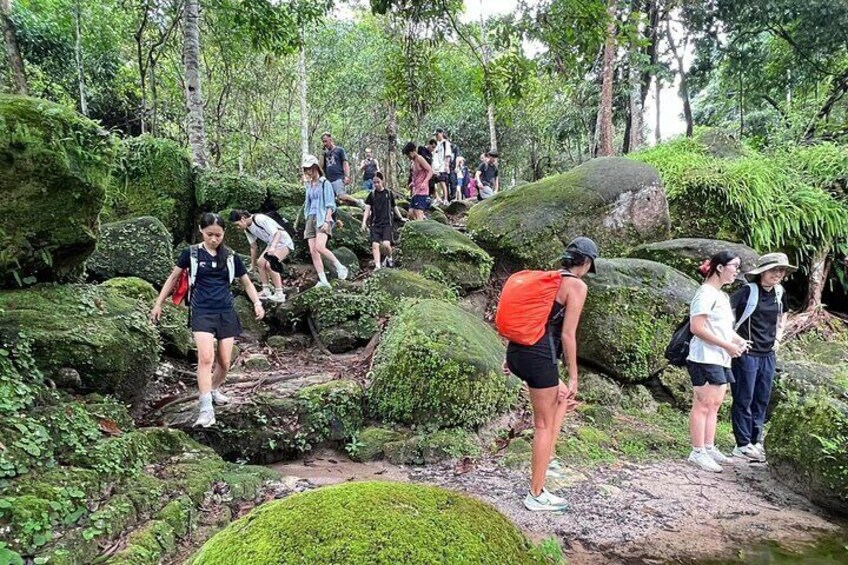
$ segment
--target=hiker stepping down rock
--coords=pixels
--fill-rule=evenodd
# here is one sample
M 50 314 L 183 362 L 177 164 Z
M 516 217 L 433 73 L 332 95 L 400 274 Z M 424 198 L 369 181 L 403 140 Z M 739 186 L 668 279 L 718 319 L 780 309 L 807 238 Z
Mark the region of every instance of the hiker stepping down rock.
M 241 260 L 236 254 L 223 245 L 224 233 L 224 221 L 218 214 L 206 213 L 201 217 L 200 226 L 203 242 L 185 249 L 178 258 L 176 266 L 164 284 L 150 315 L 152 321 L 157 324 L 161 317 L 163 303 L 183 279 L 187 279 L 189 320 L 198 354 L 197 378 L 199 391 L 199 416 L 194 426 L 209 427 L 215 423 L 213 404 L 226 404 L 229 400 L 220 390 L 230 366 L 234 338 L 241 334 L 241 325 L 234 307 L 234 299 L 230 289 L 231 282 L 238 279 L 254 306 L 254 313 L 257 320 L 262 319 L 265 313 L 262 304 Z M 217 340 L 217 355 L 215 348 Z
M 352 182 L 350 171 L 350 165 L 345 150 L 341 147 L 336 145 L 332 135 L 328 132 L 324 132 L 321 137 L 323 147 L 322 160 L 322 168 L 326 173 L 326 177 L 333 189 L 334 195 L 338 199 L 340 203 L 359 207 L 364 209 L 364 202 L 355 198 L 347 193 L 347 188 Z
M 387 251 L 385 266 L 394 267 L 392 255 L 393 226 L 395 216 L 401 221 L 405 221 L 396 205 L 395 198 L 391 191 L 387 190 L 383 183 L 383 176 L 382 172 L 376 172 L 373 181 L 373 190 L 366 199 L 366 206 L 361 225 L 362 230 L 366 231 L 370 219 L 370 238 L 375 270 L 379 270 L 381 266 L 381 244 Z
M 730 361 L 747 351 L 748 343 L 734 331 L 734 316 L 728 295 L 720 289 L 737 278 L 741 258 L 731 252 L 721 251 L 703 263 L 699 269 L 705 280 L 696 293 L 690 305 L 689 323 L 692 335 L 687 358 L 687 366 L 694 392 L 693 404 L 690 415 L 690 431 L 692 447 L 688 462 L 702 469 L 713 472 L 722 472 L 721 465 L 732 461 L 719 451 L 714 444 L 718 412 L 726 393 L 727 385 L 734 382 Z
M 576 333 L 587 293 L 587 285 L 580 279 L 588 273 L 595 271 L 594 261 L 598 256 L 597 246 L 590 238 L 578 237 L 567 246 L 562 257 L 562 270 L 549 272 L 525 270 L 512 275 L 504 285 L 496 314 L 496 323 L 499 333 L 509 340 L 504 367 L 504 372 L 511 372 L 527 383 L 533 410 L 534 426 L 530 490 L 524 501 L 525 508 L 534 511 L 562 511 L 568 508 L 566 500 L 545 490 L 545 475 L 554 474 L 559 466 L 554 458 L 556 441 L 566 412 L 576 406 L 578 372 L 576 342 Z M 563 357 L 569 376 L 568 386 L 559 379 L 558 359 Z
M 733 451 L 734 456 L 757 461 L 765 461 L 765 455 L 761 439 L 768 404 L 770 399 L 775 371 L 776 355 L 786 322 L 788 305 L 786 295 L 780 283 L 786 275 L 797 270 L 783 253 L 771 253 L 760 257 L 756 268 L 744 274 L 750 282 L 732 295 L 731 304 L 736 315 L 735 331 L 750 343 L 750 348 L 739 357 L 732 360 L 732 370 L 735 381 L 731 386 L 733 401 L 731 414 L 736 446 Z
M 316 287 L 329 287 L 321 257 L 325 257 L 333 263 L 339 280 L 345 280 L 348 275 L 348 270 L 326 246 L 332 232 L 335 222 L 333 215 L 336 209 L 335 196 L 332 185 L 324 176 L 321 168 L 316 157 L 312 155 L 306 155 L 303 160 L 302 167 L 307 180 L 305 186 L 304 216 L 306 220 L 304 237 L 308 242 L 311 258 L 319 280 Z
M 244 232 L 250 245 L 251 270 L 258 267 L 260 282 L 263 290 L 258 295 L 260 299 L 266 299 L 275 302 L 285 302 L 285 295 L 282 289 L 282 281 L 280 273 L 282 269 L 282 262 L 295 248 L 291 237 L 275 220 L 264 214 L 253 214 L 240 210 L 232 210 L 228 219 Z M 261 257 L 257 261 L 257 240 L 264 241 L 266 247 Z M 275 291 L 271 292 L 269 284 L 269 278 L 273 282 Z

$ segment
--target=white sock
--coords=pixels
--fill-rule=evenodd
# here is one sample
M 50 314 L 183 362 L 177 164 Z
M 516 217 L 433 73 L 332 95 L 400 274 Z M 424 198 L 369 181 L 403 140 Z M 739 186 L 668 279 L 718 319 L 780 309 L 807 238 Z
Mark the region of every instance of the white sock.
M 270 285 L 266 284 L 263 284 L 262 286 L 262 290 L 264 291 L 268 291 L 270 289 Z
M 697 453 L 701 453 L 704 449 L 703 447 L 694 447 L 693 445 L 692 450 Z
M 710 451 L 714 449 L 714 445 L 710 444 L 705 444 L 704 448 L 708 451 Z
M 199 405 L 200 411 L 212 410 L 212 398 L 211 393 L 201 394 L 199 398 Z
M 344 268 L 344 266 L 337 258 L 334 264 L 334 265 L 337 271 L 340 269 Z
M 326 279 L 326 274 L 323 272 L 319 272 L 318 275 L 319 281 L 323 283 L 328 284 L 327 277 Z
M 276 287 L 275 289 L 276 293 L 281 294 L 283 293 L 283 291 L 282 287 Z

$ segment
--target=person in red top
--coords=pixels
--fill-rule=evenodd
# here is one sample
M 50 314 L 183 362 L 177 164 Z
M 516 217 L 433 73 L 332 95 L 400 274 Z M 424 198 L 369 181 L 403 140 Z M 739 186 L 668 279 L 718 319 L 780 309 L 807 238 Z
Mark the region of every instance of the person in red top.
M 405 145 L 403 151 L 411 163 L 412 179 L 410 185 L 412 197 L 408 216 L 410 220 L 424 220 L 424 211 L 428 209 L 430 204 L 429 195 L 429 182 L 433 174 L 433 169 L 422 156 L 418 153 L 415 142 L 410 142 Z

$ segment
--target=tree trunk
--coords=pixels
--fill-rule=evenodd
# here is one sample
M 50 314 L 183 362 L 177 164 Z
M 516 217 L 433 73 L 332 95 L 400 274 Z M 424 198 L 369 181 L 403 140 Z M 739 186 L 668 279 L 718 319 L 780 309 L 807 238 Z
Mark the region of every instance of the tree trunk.
M 309 112 L 307 96 L 307 83 L 306 60 L 304 39 L 301 32 L 301 41 L 298 54 L 299 93 L 300 113 L 300 131 L 302 155 L 306 155 L 310 153 L 309 146 Z
M 183 57 L 188 118 L 187 123 L 188 136 L 194 164 L 200 168 L 207 168 L 205 141 L 204 107 L 201 91 L 200 66 L 200 49 L 199 26 L 200 11 L 199 0 L 186 0 L 184 15 L 184 48 Z
M 603 156 L 610 156 L 614 155 L 613 139 L 614 135 L 613 124 L 613 99 L 614 61 L 616 48 L 615 33 L 616 29 L 615 8 L 616 4 L 615 0 L 609 0 L 608 9 L 608 21 L 603 56 L 602 81 L 600 104 L 598 114 L 598 155 Z
M 629 146 L 629 151 L 633 152 L 638 151 L 642 144 L 643 136 L 643 104 L 641 95 L 642 87 L 639 71 L 632 61 L 629 74 L 631 91 L 630 92 L 629 111 L 630 115 Z
M 484 82 L 483 86 L 487 107 L 487 117 L 490 140 L 490 149 L 497 152 L 497 136 L 495 118 L 495 112 L 491 82 L 488 72 L 489 56 L 489 51 L 487 43 L 483 17 L 483 2 L 480 0 L 480 7 L 479 27 L 481 40 L 481 51 L 483 63 Z
M 75 41 L 75 56 L 77 68 L 79 96 L 80 102 L 80 111 L 85 116 L 89 116 L 85 91 L 85 78 L 82 53 L 81 23 L 82 11 L 80 0 L 75 0 L 74 5 Z
M 388 175 L 386 179 L 388 188 L 397 192 L 403 192 L 398 183 L 398 166 L 397 143 L 397 135 L 398 135 L 396 106 L 392 102 L 388 109 L 388 116 L 386 128 L 388 146 L 387 149 L 387 166 L 385 172 Z
M 688 40 L 684 40 L 683 45 L 678 49 L 672 34 L 670 21 L 666 19 L 666 28 L 667 32 L 666 37 L 673 55 L 677 63 L 680 82 L 679 91 L 679 95 L 683 102 L 684 117 L 686 122 L 686 137 L 692 137 L 694 127 L 688 85 L 688 75 L 684 63 L 683 56 Z
M 822 296 L 827 280 L 831 265 L 830 256 L 830 250 L 826 248 L 816 251 L 811 262 L 810 273 L 808 279 L 808 287 L 803 309 L 805 312 L 809 311 L 813 312 L 822 309 Z
M 655 125 L 654 137 L 655 139 L 655 144 L 659 144 L 661 141 L 661 104 L 660 100 L 661 90 L 661 81 L 659 76 L 655 76 L 655 104 L 656 108 Z
M 498 147 L 497 138 L 496 126 L 495 119 L 495 112 L 494 103 L 490 101 L 487 106 L 487 115 L 489 131 L 490 141 L 490 149 L 493 151 L 497 151 Z
M 11 72 L 11 92 L 24 95 L 28 93 L 24 64 L 18 44 L 14 25 L 11 19 L 11 0 L 0 0 L 0 18 L 3 29 L 5 46 L 7 57 Z
M 146 120 L 147 116 L 147 87 L 146 83 L 147 67 L 143 47 L 144 33 L 149 17 L 149 11 L 147 1 L 142 5 L 143 13 L 139 25 L 134 34 L 134 38 L 136 43 L 136 57 L 137 61 L 140 85 L 141 102 L 140 107 L 140 129 L 142 134 L 147 132 Z
M 157 134 L 158 104 L 157 82 L 156 75 L 156 63 L 152 61 L 149 66 L 150 76 L 150 82 L 151 100 L 150 98 L 151 116 L 149 130 L 151 134 L 155 136 Z

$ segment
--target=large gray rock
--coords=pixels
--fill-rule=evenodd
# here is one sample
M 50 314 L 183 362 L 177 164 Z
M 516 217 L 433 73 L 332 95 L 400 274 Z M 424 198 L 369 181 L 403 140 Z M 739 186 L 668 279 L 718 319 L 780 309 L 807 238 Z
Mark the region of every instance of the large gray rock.
M 698 268 L 704 260 L 721 251 L 727 250 L 737 254 L 741 260 L 740 272 L 743 273 L 755 268 L 758 258 L 758 253 L 753 249 L 743 244 L 720 240 L 693 238 L 680 238 L 659 242 L 642 244 L 634 248 L 628 255 L 633 258 L 645 259 L 661 263 L 672 267 L 692 277 L 698 277 Z
M 589 288 L 588 295 L 578 330 L 578 354 L 580 358 L 599 368 L 605 373 L 624 382 L 642 382 L 665 366 L 664 350 L 676 326 L 688 311 L 688 306 L 699 284 L 673 268 L 655 262 L 637 259 L 598 259 L 596 263 L 597 273 L 584 278 Z
M 102 225 L 95 252 L 89 257 L 86 267 L 91 278 L 98 281 L 106 280 L 117 277 L 137 277 L 161 287 L 174 267 L 171 236 L 160 220 L 151 216 L 147 216 Z
M 537 182 L 507 190 L 472 207 L 468 214 L 467 228 L 477 242 L 499 260 L 510 266 L 533 268 L 549 268 L 560 255 L 565 244 L 577 236 L 589 236 L 597 242 L 602 256 L 614 256 L 640 243 L 666 239 L 670 224 L 668 204 L 658 172 L 651 166 L 624 158 L 608 157 L 592 160 L 566 173 L 549 177 Z

